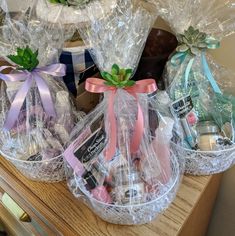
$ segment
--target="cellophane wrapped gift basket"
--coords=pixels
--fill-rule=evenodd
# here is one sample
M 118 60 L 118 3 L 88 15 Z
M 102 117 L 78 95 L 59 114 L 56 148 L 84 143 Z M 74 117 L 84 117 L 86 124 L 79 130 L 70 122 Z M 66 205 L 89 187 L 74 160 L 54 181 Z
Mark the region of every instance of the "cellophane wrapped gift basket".
M 65 73 L 65 66 L 58 63 L 59 50 L 63 44 L 63 38 L 61 33 L 53 34 L 39 21 L 32 20 L 28 18 L 26 20 L 22 15 L 20 19 L 14 20 L 7 14 L 4 24 L 0 29 L 0 55 L 11 64 L 7 66 L 0 67 L 0 76 L 1 80 L 0 87 L 0 152 L 5 158 L 14 164 L 19 171 L 29 178 L 38 181 L 44 181 L 51 182 L 60 181 L 65 177 L 63 163 L 63 158 L 61 155 L 64 145 L 68 142 L 70 133 L 80 115 L 75 111 L 67 90 L 66 90 L 61 78 Z M 5 69 L 11 70 L 9 74 L 3 74 Z
M 47 22 L 48 27 L 62 27 L 68 40 L 75 41 L 81 40 L 81 38 L 77 30 L 77 29 L 81 27 L 90 19 L 87 15 L 86 7 L 94 7 L 95 1 L 99 1 L 103 6 L 103 12 L 93 12 L 93 14 L 98 16 L 104 14 L 108 14 L 115 5 L 118 0 L 34 0 L 32 7 L 34 10 L 34 14 L 41 20 Z
M 33 16 L 41 21 L 53 32 L 53 29 L 62 28 L 63 32 L 65 36 L 65 43 L 61 57 L 61 61 L 66 64 L 67 68 L 66 73 L 66 77 L 64 77 L 64 81 L 68 88 L 74 96 L 78 95 L 77 92 L 79 89 L 81 80 L 84 80 L 88 74 L 93 74 L 97 73 L 97 69 L 94 64 L 93 60 L 91 58 L 87 49 L 90 46 L 85 45 L 78 31 L 78 28 L 82 28 L 86 23 L 89 19 L 86 9 L 88 7 L 92 7 L 96 1 L 100 2 L 103 6 L 103 12 L 92 12 L 97 16 L 104 14 L 108 14 L 116 4 L 117 0 L 33 0 L 30 5 L 31 5 Z
M 71 135 L 71 142 L 64 154 L 65 165 L 68 185 L 75 197 L 81 199 L 102 219 L 111 223 L 129 225 L 146 223 L 154 219 L 168 207 L 175 197 L 181 178 L 182 169 L 177 157 L 170 147 L 170 141 L 173 135 L 174 121 L 170 116 L 163 116 L 154 108 L 156 87 L 155 81 L 151 79 L 144 80 L 136 82 L 131 80 L 137 65 L 149 32 L 154 21 L 156 13 L 152 11 L 152 5 L 144 1 L 122 0 L 112 11 L 109 15 L 105 14 L 98 18 L 90 13 L 97 11 L 103 12 L 103 5 L 98 2 L 86 11 L 90 18 L 90 22 L 80 33 L 87 45 L 92 45 L 91 52 L 101 72 L 103 79 L 91 78 L 86 80 L 86 90 L 93 93 L 104 93 L 104 98 L 96 108 L 77 124 Z
M 233 163 L 235 158 L 235 137 L 234 128 L 235 116 L 234 97 L 228 93 L 231 85 L 231 81 L 234 81 L 234 74 L 227 71 L 216 63 L 209 54 L 209 49 L 217 49 L 220 45 L 221 39 L 233 33 L 235 29 L 235 7 L 233 1 L 227 1 L 223 2 L 215 0 L 210 1 L 204 0 L 186 0 L 182 1 L 162 0 L 150 0 L 155 3 L 163 19 L 169 22 L 178 39 L 179 44 L 175 52 L 169 60 L 166 67 L 165 80 L 168 94 L 173 101 L 171 105 L 172 112 L 180 121 L 184 134 L 184 146 L 175 145 L 176 150 L 184 149 L 186 160 L 186 173 L 197 175 L 205 175 L 217 173 L 224 171 L 230 167 Z

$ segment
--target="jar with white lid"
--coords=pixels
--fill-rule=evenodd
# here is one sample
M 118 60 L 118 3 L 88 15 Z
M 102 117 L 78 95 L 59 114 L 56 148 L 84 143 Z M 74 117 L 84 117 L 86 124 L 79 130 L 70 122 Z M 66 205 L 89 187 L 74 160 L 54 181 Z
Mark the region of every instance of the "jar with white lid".
M 204 122 L 200 122 L 197 126 L 197 130 L 199 135 L 198 140 L 198 146 L 201 151 L 211 151 L 215 150 L 219 140 L 224 138 L 220 135 L 220 130 L 216 123 L 212 121 L 206 121 Z
M 145 202 L 145 185 L 143 181 L 140 176 L 140 173 L 136 170 L 126 167 L 119 167 L 114 177 L 115 183 L 115 187 L 112 192 L 112 194 L 117 204 L 122 204 L 126 205 L 133 204 L 140 204 L 144 202 Z

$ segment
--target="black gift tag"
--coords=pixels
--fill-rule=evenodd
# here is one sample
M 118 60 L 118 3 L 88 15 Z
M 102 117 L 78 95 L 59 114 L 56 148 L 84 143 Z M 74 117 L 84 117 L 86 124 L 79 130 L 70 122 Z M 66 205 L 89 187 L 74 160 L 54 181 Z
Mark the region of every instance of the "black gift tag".
M 193 105 L 192 99 L 191 99 L 190 95 L 187 96 L 182 98 L 178 100 L 173 103 L 172 103 L 171 107 L 172 113 L 177 115 L 178 118 L 184 118 L 189 112 L 193 110 L 194 106 Z
M 106 134 L 102 127 L 98 129 L 82 143 L 77 149 L 74 153 L 74 154 L 79 160 L 83 164 L 88 162 L 99 155 L 102 152 L 106 145 Z

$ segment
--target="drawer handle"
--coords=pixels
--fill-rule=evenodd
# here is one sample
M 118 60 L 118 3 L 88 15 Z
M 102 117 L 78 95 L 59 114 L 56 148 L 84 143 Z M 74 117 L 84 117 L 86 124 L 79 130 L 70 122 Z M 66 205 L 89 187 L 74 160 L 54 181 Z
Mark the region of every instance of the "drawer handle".
M 19 220 L 22 222 L 31 222 L 31 218 L 30 217 L 16 202 L 6 193 L 4 193 L 1 197 L 2 204 Z
M 28 215 L 25 211 L 21 217 L 20 216 L 20 221 L 23 222 L 29 222 L 27 223 L 31 222 L 31 219 L 29 215 Z

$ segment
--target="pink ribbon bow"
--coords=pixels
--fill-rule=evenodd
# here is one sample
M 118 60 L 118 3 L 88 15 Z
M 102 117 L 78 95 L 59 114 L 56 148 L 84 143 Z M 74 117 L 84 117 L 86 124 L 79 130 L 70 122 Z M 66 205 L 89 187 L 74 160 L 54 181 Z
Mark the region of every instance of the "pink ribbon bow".
M 25 81 L 19 90 L 16 94 L 9 111 L 3 128 L 8 131 L 12 129 L 19 116 L 20 111 L 23 105 L 27 95 L 33 83 L 33 79 L 35 81 L 40 94 L 41 100 L 45 111 L 48 115 L 52 117 L 56 117 L 56 113 L 50 91 L 47 84 L 41 75 L 41 74 L 45 74 L 57 77 L 63 77 L 66 73 L 66 65 L 57 63 L 47 66 L 39 68 L 35 68 L 32 72 L 26 71 L 17 71 L 17 73 L 9 74 L 4 74 L 0 73 L 0 77 L 3 81 L 10 82 Z M 0 72 L 8 68 L 16 70 L 17 68 L 13 66 L 0 66 Z
M 108 102 L 108 112 L 110 124 L 110 141 L 108 146 L 105 151 L 106 160 L 111 160 L 114 156 L 116 151 L 117 139 L 117 127 L 114 109 L 114 102 L 116 94 L 118 88 L 111 86 L 105 85 L 104 80 L 96 78 L 90 78 L 86 80 L 86 87 L 85 85 L 86 90 L 92 93 L 103 93 L 109 91 L 110 95 Z M 152 79 L 145 79 L 147 80 L 138 81 L 134 86 L 130 87 L 122 88 L 130 94 L 137 100 L 138 112 L 133 135 L 131 143 L 131 153 L 136 153 L 139 149 L 143 135 L 144 131 L 144 117 L 143 112 L 140 105 L 138 101 L 137 94 L 140 93 L 152 93 L 156 91 L 157 87 L 155 81 Z

